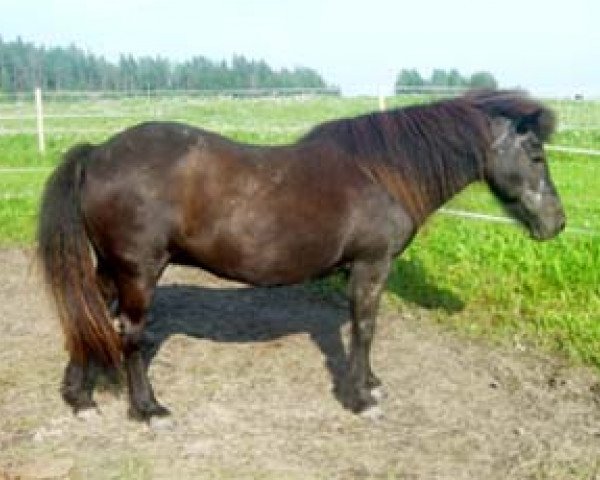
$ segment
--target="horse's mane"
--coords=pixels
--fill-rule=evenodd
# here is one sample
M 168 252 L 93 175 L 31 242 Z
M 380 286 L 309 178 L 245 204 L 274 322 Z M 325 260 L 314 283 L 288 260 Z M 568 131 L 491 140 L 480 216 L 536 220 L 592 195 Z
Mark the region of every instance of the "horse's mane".
M 389 192 L 403 204 L 415 220 L 421 221 L 432 211 L 473 180 L 481 179 L 492 141 L 490 117 L 502 116 L 512 120 L 518 130 L 531 129 L 545 142 L 554 129 L 554 117 L 550 111 L 521 91 L 491 91 L 485 90 L 469 92 L 463 96 L 426 105 L 412 106 L 368 114 L 352 118 L 329 121 L 315 127 L 299 142 L 322 141 L 333 142 L 351 156 L 359 167 L 385 186 Z

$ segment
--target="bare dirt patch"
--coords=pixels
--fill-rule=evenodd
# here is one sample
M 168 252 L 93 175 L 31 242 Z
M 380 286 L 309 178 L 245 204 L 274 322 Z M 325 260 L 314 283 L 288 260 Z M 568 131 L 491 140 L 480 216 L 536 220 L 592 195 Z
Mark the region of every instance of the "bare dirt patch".
M 599 375 L 586 369 L 569 367 L 551 357 L 468 340 L 431 322 L 425 310 L 382 312 L 373 353 L 374 368 L 385 383 L 388 396 L 383 402 L 385 417 L 379 421 L 367 421 L 344 410 L 332 392 L 333 381 L 343 373 L 345 359 L 343 346 L 349 332 L 345 304 L 337 296 L 324 297 L 304 287 L 266 289 L 246 288 L 223 281 L 198 270 L 169 268 L 157 293 L 149 336 L 157 347 L 149 352 L 151 376 L 158 398 L 173 410 L 174 427 L 161 432 L 126 419 L 126 394 L 108 386 L 95 393 L 102 415 L 84 422 L 72 416 L 57 394 L 65 358 L 57 321 L 31 266 L 31 251 L 0 250 L 0 478 L 258 478 L 271 479 L 338 478 L 477 479 L 600 478 L 600 436 Z

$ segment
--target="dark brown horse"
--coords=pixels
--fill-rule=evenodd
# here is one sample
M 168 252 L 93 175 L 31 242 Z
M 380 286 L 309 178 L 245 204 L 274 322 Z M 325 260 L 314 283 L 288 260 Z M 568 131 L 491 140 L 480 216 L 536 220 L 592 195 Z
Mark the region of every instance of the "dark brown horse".
M 292 145 L 268 147 L 236 143 L 216 134 L 178 123 L 145 123 L 123 131 L 99 146 L 81 145 L 70 150 L 46 184 L 39 224 L 39 252 L 47 281 L 56 300 L 70 357 L 62 387 L 63 398 L 77 411 L 96 406 L 92 399 L 94 363 L 116 366 L 123 362 L 127 375 L 131 415 L 144 420 L 169 413 L 155 400 L 140 350 L 140 342 L 156 283 L 168 263 L 197 265 L 219 275 L 257 285 L 285 285 L 304 281 L 343 267 L 349 269 L 352 328 L 348 382 L 348 406 L 359 413 L 376 404 L 380 382 L 371 369 L 369 357 L 379 300 L 393 259 L 404 250 L 427 217 L 466 185 L 478 180 L 486 181 L 508 211 L 524 224 L 535 239 L 547 239 L 557 234 L 565 225 L 564 212 L 547 168 L 543 146 L 555 127 L 552 112 L 518 91 L 483 91 L 425 106 L 416 106 L 323 123 Z

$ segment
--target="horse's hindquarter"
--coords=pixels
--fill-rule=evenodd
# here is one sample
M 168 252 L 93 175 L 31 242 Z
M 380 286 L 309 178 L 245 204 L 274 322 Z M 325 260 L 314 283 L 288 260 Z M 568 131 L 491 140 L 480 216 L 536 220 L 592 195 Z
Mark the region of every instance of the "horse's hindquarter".
M 193 261 L 222 275 L 256 284 L 282 284 L 295 283 L 325 272 L 342 262 L 355 233 L 355 225 L 362 202 L 365 179 L 348 168 L 348 163 L 324 149 L 289 147 L 262 148 L 231 145 L 212 150 L 198 150 L 191 153 L 181 171 L 181 180 L 186 186 L 180 190 L 178 198 L 183 213 L 176 243 L 187 262 Z

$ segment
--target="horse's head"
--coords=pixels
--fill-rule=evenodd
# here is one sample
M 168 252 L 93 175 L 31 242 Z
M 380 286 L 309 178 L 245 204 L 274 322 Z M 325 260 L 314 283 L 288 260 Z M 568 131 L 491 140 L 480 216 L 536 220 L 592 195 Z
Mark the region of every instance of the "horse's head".
M 544 135 L 535 127 L 535 116 L 520 122 L 501 116 L 491 118 L 492 145 L 491 154 L 485 166 L 484 176 L 491 189 L 500 200 L 509 214 L 525 225 L 534 239 L 545 240 L 553 237 L 563 230 L 566 221 L 563 207 L 550 175 L 543 146 Z

